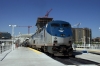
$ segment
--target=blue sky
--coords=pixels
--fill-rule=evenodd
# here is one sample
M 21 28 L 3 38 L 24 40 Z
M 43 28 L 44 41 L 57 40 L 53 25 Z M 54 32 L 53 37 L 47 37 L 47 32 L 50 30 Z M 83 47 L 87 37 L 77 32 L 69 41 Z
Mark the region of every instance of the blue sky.
M 100 24 L 100 0 L 0 0 L 0 31 L 3 32 L 7 32 L 11 33 L 12 29 L 13 28 L 9 27 L 9 24 L 21 26 L 32 26 L 34 27 L 30 28 L 30 33 L 34 33 L 36 30 L 37 29 L 35 25 L 38 17 L 43 17 L 47 12 L 49 10 L 52 8 L 53 10 L 50 12 L 49 17 L 51 17 L 55 20 L 62 20 L 70 22 L 72 26 L 78 23 L 80 23 L 82 24 L 78 27 L 85 28 L 83 27 L 87 27 L 91 29 L 92 29 L 92 37 L 100 37 L 100 32 L 99 28 Z M 26 27 L 16 27 L 14 31 L 15 31 L 15 34 L 13 35 L 18 35 L 20 31 L 23 34 L 27 34 L 28 32 L 28 28 Z

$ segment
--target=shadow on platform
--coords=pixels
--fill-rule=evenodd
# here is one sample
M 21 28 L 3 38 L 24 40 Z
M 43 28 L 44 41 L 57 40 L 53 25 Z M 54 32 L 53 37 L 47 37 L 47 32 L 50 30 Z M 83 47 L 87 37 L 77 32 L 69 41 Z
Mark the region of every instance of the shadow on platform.
M 76 55 L 81 55 L 83 53 L 80 51 L 74 51 L 73 54 Z

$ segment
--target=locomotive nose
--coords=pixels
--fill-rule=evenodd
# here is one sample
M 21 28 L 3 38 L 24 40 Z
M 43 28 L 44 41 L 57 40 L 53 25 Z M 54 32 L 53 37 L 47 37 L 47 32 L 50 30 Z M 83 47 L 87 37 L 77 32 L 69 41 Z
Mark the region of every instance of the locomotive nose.
M 63 28 L 59 28 L 59 32 L 64 32 L 64 29 Z

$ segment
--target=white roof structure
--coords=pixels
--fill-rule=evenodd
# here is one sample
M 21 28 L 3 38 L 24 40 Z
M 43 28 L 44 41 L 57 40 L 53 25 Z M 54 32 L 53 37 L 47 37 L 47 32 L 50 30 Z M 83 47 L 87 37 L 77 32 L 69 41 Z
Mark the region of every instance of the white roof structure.
M 16 37 L 30 37 L 34 34 L 21 34 Z

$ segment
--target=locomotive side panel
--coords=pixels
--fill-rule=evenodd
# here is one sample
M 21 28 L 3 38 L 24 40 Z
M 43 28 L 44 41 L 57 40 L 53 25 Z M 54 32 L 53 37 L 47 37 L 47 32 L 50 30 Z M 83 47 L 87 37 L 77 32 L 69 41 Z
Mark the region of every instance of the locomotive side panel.
M 45 39 L 44 39 L 46 46 L 52 46 L 52 36 L 51 35 L 46 32 L 48 31 L 45 31 Z

